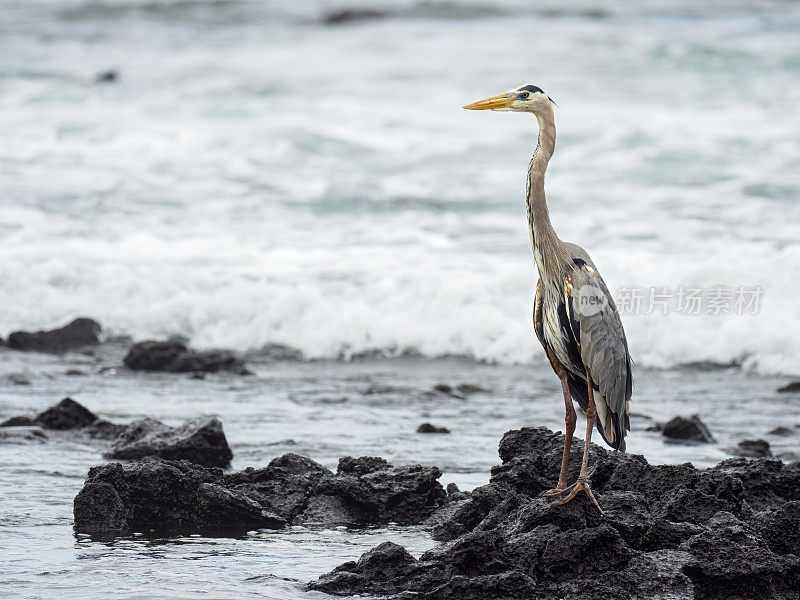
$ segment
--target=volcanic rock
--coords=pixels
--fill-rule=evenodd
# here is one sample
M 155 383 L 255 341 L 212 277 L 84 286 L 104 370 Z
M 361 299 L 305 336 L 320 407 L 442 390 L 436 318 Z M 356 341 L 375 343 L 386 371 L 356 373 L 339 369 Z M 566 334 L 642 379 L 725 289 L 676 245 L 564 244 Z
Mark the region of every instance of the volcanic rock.
M 797 531 L 800 520 L 800 463 L 787 464 L 771 459 L 733 458 L 701 472 L 690 465 L 651 465 L 641 456 L 612 452 L 593 444 L 589 467 L 593 490 L 605 512 L 603 517 L 582 493 L 566 505 L 553 505 L 540 495 L 554 485 L 559 470 L 563 437 L 544 428 L 527 428 L 506 433 L 500 444 L 501 465 L 493 469 L 489 484 L 478 488 L 446 514 L 433 529 L 435 538 L 448 541 L 415 559 L 396 544 L 384 544 L 310 583 L 308 588 L 339 595 L 356 594 L 429 599 L 468 600 L 479 598 L 599 600 L 677 598 L 730 599 L 795 598 L 800 580 L 799 536 L 781 534 L 782 530 Z M 569 479 L 576 478 L 581 447 L 576 439 Z
M 97 418 L 95 414 L 79 403 L 69 398 L 65 398 L 55 405 L 47 409 L 34 417 L 22 416 L 12 417 L 0 423 L 0 427 L 29 426 L 40 426 L 47 429 L 78 431 L 93 438 L 104 440 L 113 440 L 126 429 L 126 425 L 116 424 L 106 420 Z
M 419 465 L 393 466 L 380 459 L 368 457 L 342 459 L 342 467 L 335 474 L 312 460 L 293 454 L 287 454 L 272 461 L 267 467 L 226 474 L 217 468 L 206 468 L 187 461 L 151 459 L 130 463 L 114 463 L 91 469 L 83 489 L 75 500 L 75 527 L 77 531 L 115 533 L 156 529 L 180 532 L 227 529 L 246 530 L 263 527 L 278 527 L 284 524 L 358 525 L 363 526 L 390 523 L 420 524 L 447 500 L 444 490 L 436 480 L 440 475 L 438 469 Z
M 441 426 L 437 426 L 426 422 L 419 425 L 416 431 L 418 433 L 423 433 L 446 434 L 451 432 L 448 428 Z
M 94 422 L 97 418 L 95 414 L 77 402 L 68 397 L 62 400 L 57 404 L 39 414 L 33 419 L 36 424 L 48 429 L 64 430 L 81 428 Z
M 768 442 L 764 440 L 742 440 L 731 452 L 739 456 L 752 457 L 771 457 L 772 453 Z
M 222 478 L 222 470 L 203 468 L 187 461 L 168 461 L 157 459 L 125 464 L 115 463 L 91 468 L 86 482 L 74 501 L 75 530 L 87 533 L 118 533 L 131 531 L 200 532 L 204 531 L 231 530 L 243 531 L 261 528 L 282 528 L 285 524 L 284 520 L 264 509 L 244 493 L 233 491 L 216 483 Z
M 129 369 L 136 370 L 174 372 L 208 372 L 229 371 L 240 374 L 249 374 L 241 359 L 228 351 L 197 351 L 190 349 L 180 341 L 145 341 L 134 344 L 124 358 L 124 363 Z
M 346 8 L 333 11 L 326 14 L 321 18 L 324 24 L 334 25 L 378 19 L 386 17 L 389 14 L 385 11 L 367 8 Z
M 682 440 L 706 443 L 713 443 L 714 439 L 710 432 L 704 423 L 699 419 L 698 415 L 694 415 L 688 419 L 680 416 L 675 417 L 663 425 L 662 430 L 662 434 L 666 437 L 672 440 Z
M 14 416 L 0 423 L 0 427 L 33 426 L 37 425 L 34 418 L 25 416 Z
M 170 427 L 159 421 L 151 418 L 146 418 L 132 422 L 115 440 L 110 450 L 103 455 L 107 458 L 116 459 L 134 459 L 149 456 L 156 456 L 167 459 L 179 460 L 184 459 L 208 467 L 218 466 L 223 467 L 228 465 L 233 456 L 224 434 L 221 423 L 217 418 L 202 418 L 189 419 L 179 427 Z
M 777 391 L 781 393 L 800 393 L 800 380 L 796 381 L 793 381 L 779 388 Z
M 9 336 L 7 342 L 8 347 L 17 350 L 45 352 L 59 354 L 89 346 L 99 345 L 99 335 L 102 327 L 94 320 L 87 318 L 78 318 L 63 327 L 51 330 L 34 332 L 20 331 L 12 332 Z

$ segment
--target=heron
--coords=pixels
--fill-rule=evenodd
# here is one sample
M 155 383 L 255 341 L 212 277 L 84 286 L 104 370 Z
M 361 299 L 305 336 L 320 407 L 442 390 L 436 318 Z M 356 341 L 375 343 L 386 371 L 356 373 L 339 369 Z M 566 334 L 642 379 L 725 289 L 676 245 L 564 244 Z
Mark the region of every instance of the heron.
M 524 86 L 463 106 L 470 110 L 487 110 L 532 113 L 538 121 L 538 141 L 528 168 L 526 194 L 527 219 L 534 258 L 539 274 L 535 295 L 533 318 L 535 332 L 556 375 L 560 378 L 565 407 L 565 439 L 559 479 L 556 487 L 544 493 L 555 504 L 564 504 L 583 491 L 602 514 L 602 510 L 593 493 L 587 473 L 591 436 L 595 426 L 606 443 L 616 450 L 625 451 L 625 436 L 630 428 L 628 411 L 632 393 L 632 363 L 623 326 L 612 297 L 595 264 L 582 247 L 560 240 L 551 223 L 545 195 L 545 172 L 555 149 L 556 131 L 552 100 L 537 85 Z M 586 427 L 582 461 L 578 480 L 567 486 L 567 472 L 576 418 L 573 400 L 586 412 Z

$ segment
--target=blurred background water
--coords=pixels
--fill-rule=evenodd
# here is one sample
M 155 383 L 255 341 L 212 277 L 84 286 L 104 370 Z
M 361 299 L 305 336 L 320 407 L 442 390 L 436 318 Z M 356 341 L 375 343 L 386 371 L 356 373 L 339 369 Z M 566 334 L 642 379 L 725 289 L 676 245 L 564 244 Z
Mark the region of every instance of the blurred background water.
M 637 369 L 629 449 L 657 462 L 716 463 L 742 438 L 767 437 L 777 455 L 796 458 L 798 435 L 770 436 L 774 426 L 800 424 L 798 397 L 774 393 L 786 375 L 800 372 L 800 275 L 800 3 L 783 1 L 661 2 L 395 1 L 0 0 L 0 333 L 60 325 L 78 314 L 99 319 L 110 338 L 185 336 L 197 347 L 226 347 L 249 353 L 254 378 L 211 377 L 207 381 L 100 370 L 120 362 L 76 355 L 64 359 L 0 350 L 0 417 L 39 412 L 68 393 L 103 417 L 125 422 L 148 414 L 172 425 L 201 413 L 220 415 L 235 456 L 233 467 L 260 466 L 290 450 L 335 467 L 338 456 L 365 454 L 441 466 L 444 480 L 468 489 L 486 481 L 501 433 L 524 424 L 561 428 L 563 408 L 557 383 L 532 333 L 531 306 L 536 277 L 524 218 L 525 169 L 536 142 L 536 123 L 522 115 L 467 112 L 460 106 L 526 82 L 539 85 L 557 101 L 558 143 L 546 183 L 552 218 L 559 235 L 588 249 L 611 288 L 762 288 L 757 315 L 624 314 L 623 318 Z M 44 444 L 0 444 L 0 596 L 27 598 L 312 598 L 300 584 L 388 538 L 418 554 L 432 544 L 426 532 L 411 528 L 254 532 L 239 539 L 133 537 L 104 543 L 73 536 L 71 504 L 90 466 L 101 463 L 100 448 L 79 439 L 54 435 Z M 647 427 L 672 415 L 699 412 L 717 438 L 717 445 L 670 445 Z M 486 390 L 462 400 L 429 394 L 436 383 L 476 383 Z M 308 361 L 268 362 L 260 352 L 276 343 L 299 349 Z M 418 436 L 414 427 L 426 419 L 451 428 L 450 436 Z M 30 386 L 15 385 L 8 373 L 23 374 Z M 66 376 L 68 368 L 84 369 L 85 377 Z
M 627 315 L 624 319 L 634 358 L 640 366 L 668 367 L 700 361 L 740 365 L 766 373 L 796 373 L 800 362 L 800 280 L 792 266 L 800 263 L 800 4 L 793 2 L 577 2 L 366 2 L 350 7 L 340 1 L 3 0 L 0 24 L 0 277 L 0 335 L 16 328 L 56 325 L 79 313 L 99 319 L 110 332 L 140 338 L 181 333 L 197 345 L 256 350 L 274 342 L 298 348 L 309 358 L 334 358 L 368 350 L 466 356 L 502 362 L 544 361 L 529 324 L 535 276 L 524 216 L 525 168 L 536 141 L 536 122 L 524 115 L 464 112 L 461 105 L 526 82 L 536 83 L 555 99 L 559 136 L 546 187 L 557 233 L 589 250 L 613 292 L 627 286 L 760 286 L 763 290 L 758 316 Z M 361 20 L 336 22 L 343 8 L 361 9 Z M 96 74 L 112 69 L 119 75 L 114 82 L 95 83 Z

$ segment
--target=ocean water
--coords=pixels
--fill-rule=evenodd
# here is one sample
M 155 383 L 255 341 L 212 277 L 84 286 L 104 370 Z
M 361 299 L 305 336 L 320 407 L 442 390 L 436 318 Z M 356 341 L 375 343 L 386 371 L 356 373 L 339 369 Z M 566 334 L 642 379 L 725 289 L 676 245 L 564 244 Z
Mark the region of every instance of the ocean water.
M 539 85 L 557 101 L 558 143 L 546 183 L 552 219 L 560 236 L 589 250 L 621 306 L 636 294 L 641 308 L 622 312 L 637 371 L 628 448 L 655 463 L 716 464 L 742 439 L 766 438 L 776 455 L 790 461 L 800 454 L 800 400 L 774 390 L 800 371 L 800 135 L 800 4 L 776 0 L 615 2 L 387 0 L 347 4 L 345 0 L 0 0 L 0 332 L 56 326 L 79 314 L 99 319 L 109 340 L 96 353 L 57 357 L 0 350 L 0 418 L 39 412 L 68 394 L 103 417 L 124 423 L 148 415 L 172 424 L 204 413 L 219 416 L 235 456 L 232 469 L 263 465 L 284 452 L 302 453 L 333 469 L 342 455 L 380 455 L 397 464 L 417 462 L 441 467 L 443 482 L 469 489 L 487 482 L 502 432 L 527 424 L 562 429 L 563 407 L 557 380 L 545 362 L 530 325 L 535 273 L 525 222 L 525 169 L 536 142 L 536 121 L 524 115 L 463 111 L 460 106 L 526 82 Z M 72 533 L 72 502 L 91 466 L 102 463 L 102 447 L 77 435 L 52 433 L 45 443 L 0 441 L 0 598 L 257 598 L 305 600 L 327 596 L 303 591 L 303 583 L 389 539 L 418 555 L 434 544 L 424 528 L 253 531 L 239 538 L 133 536 L 102 542 Z M 223 347 L 245 352 L 255 376 L 212 375 L 202 381 L 162 374 L 135 374 L 119 368 L 128 337 L 135 340 L 181 334 L 198 347 Z M 700 413 L 717 443 L 697 446 L 668 444 L 650 426 L 679 414 Z M 325 17 L 353 6 L 384 12 L 359 22 L 329 24 Z M 429 393 L 436 384 L 478 384 L 485 390 L 462 399 Z M 275 344 L 300 350 L 304 360 L 270 361 Z M 424 420 L 451 428 L 451 435 L 425 436 L 414 433 Z M 698 291 L 703 300 L 699 311 L 682 310 L 677 301 Z M 735 307 L 739 291 L 757 292 L 758 306 Z M 98 73 L 114 69 L 116 81 L 95 82 Z M 711 301 L 730 293 L 716 315 Z M 792 430 L 790 436 L 769 433 L 780 424 Z
M 800 5 L 784 2 L 642 3 L 414 2 L 359 3 L 389 11 L 384 18 L 326 26 L 325 15 L 347 6 L 344 2 L 88 0 L 3 0 L 0 24 L 0 285 L 0 332 L 57 325 L 78 314 L 101 320 L 108 334 L 139 339 L 181 334 L 198 346 L 257 351 L 273 343 L 300 349 L 307 358 L 344 358 L 366 351 L 466 356 L 505 364 L 543 361 L 529 324 L 535 274 L 524 217 L 525 168 L 536 141 L 536 123 L 526 115 L 461 111 L 462 104 L 531 81 L 554 97 L 559 138 L 546 183 L 553 221 L 560 236 L 587 248 L 618 298 L 632 288 L 646 293 L 642 310 L 623 316 L 633 356 L 639 366 L 670 367 L 696 362 L 732 364 L 763 373 L 797 373 L 800 360 L 800 279 L 792 265 L 800 264 Z M 689 314 L 648 306 L 651 290 L 703 289 L 761 289 L 756 314 Z M 120 75 L 114 83 L 94 83 L 95 74 L 112 68 Z
M 140 374 L 117 368 L 125 347 L 104 348 L 95 356 L 73 355 L 62 358 L 0 350 L 0 420 L 19 414 L 36 414 L 68 394 L 104 418 L 123 423 L 148 415 L 173 425 L 200 414 L 219 416 L 234 455 L 232 468 L 259 467 L 288 451 L 308 456 L 335 470 L 340 456 L 382 456 L 395 464 L 421 463 L 440 467 L 443 485 L 453 482 L 465 491 L 488 482 L 491 465 L 498 464 L 497 445 L 504 431 L 526 425 L 541 425 L 563 430 L 563 406 L 558 383 L 549 366 L 493 365 L 462 359 L 399 358 L 390 360 L 251 362 L 255 376 L 209 375 L 204 381 L 172 374 Z M 304 591 L 304 584 L 386 540 L 404 545 L 417 557 L 435 544 L 426 528 L 393 526 L 363 529 L 296 527 L 281 531 L 251 531 L 236 538 L 193 535 L 165 538 L 137 534 L 105 541 L 73 533 L 72 501 L 81 488 L 89 468 L 102 462 L 103 445 L 69 432 L 49 432 L 47 441 L 0 441 L 0 590 L 1 598 L 32 599 L 268 598 L 274 600 L 324 600 L 325 594 Z M 702 371 L 640 370 L 627 448 L 655 463 L 689 462 L 704 468 L 730 456 L 728 449 L 742 439 L 764 438 L 777 456 L 797 460 L 800 435 L 800 400 L 774 391 L 784 378 L 752 375 L 736 369 Z M 717 444 L 687 445 L 666 443 L 650 424 L 697 411 L 716 437 Z M 434 385 L 478 384 L 483 390 L 461 399 L 431 392 Z M 416 434 L 416 427 L 424 421 L 450 428 L 449 435 Z M 769 434 L 777 424 L 796 426 L 792 435 Z M 11 372 L 27 376 L 30 385 L 14 384 L 8 377 Z M 65 375 L 69 369 L 85 373 L 81 376 Z M 577 433 L 583 434 L 582 418 Z

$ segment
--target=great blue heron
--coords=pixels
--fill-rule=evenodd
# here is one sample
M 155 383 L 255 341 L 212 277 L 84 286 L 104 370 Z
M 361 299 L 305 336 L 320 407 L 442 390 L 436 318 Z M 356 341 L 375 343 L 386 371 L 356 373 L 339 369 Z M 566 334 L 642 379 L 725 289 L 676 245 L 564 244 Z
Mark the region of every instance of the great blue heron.
M 552 101 L 538 86 L 526 85 L 516 89 L 467 105 L 465 109 L 525 112 L 536 115 L 539 127 L 538 142 L 529 166 L 527 180 L 527 215 L 531 242 L 540 277 L 537 283 L 534 310 L 534 328 L 553 369 L 561 381 L 565 405 L 566 434 L 560 474 L 557 486 L 545 494 L 558 503 L 566 503 L 583 489 L 602 513 L 591 490 L 587 469 L 591 435 L 594 424 L 607 444 L 618 450 L 625 450 L 625 436 L 629 428 L 628 408 L 632 393 L 631 360 L 623 327 L 611 295 L 593 262 L 584 249 L 559 239 L 552 226 L 545 197 L 544 181 L 547 165 L 554 152 L 556 134 Z M 572 399 L 578 402 L 586 414 L 587 422 L 583 456 L 579 478 L 574 484 L 567 486 L 567 470 L 576 417 Z

